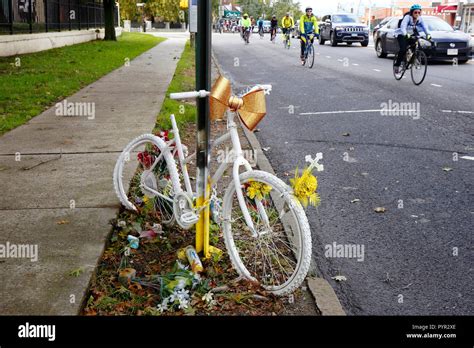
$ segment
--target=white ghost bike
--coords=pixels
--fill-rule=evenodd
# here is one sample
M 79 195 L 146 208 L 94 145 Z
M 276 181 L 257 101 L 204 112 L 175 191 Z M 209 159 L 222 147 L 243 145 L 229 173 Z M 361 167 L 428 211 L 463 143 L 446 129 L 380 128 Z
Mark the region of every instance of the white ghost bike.
M 260 170 L 254 170 L 244 156 L 241 146 L 234 112 L 227 112 L 227 132 L 210 144 L 212 148 L 230 140 L 232 145 L 232 159 L 223 161 L 211 179 L 211 189 L 210 206 L 212 219 L 221 226 L 227 250 L 233 265 L 240 276 L 253 281 L 257 281 L 268 291 L 278 295 L 285 295 L 294 291 L 305 279 L 310 265 L 312 245 L 309 224 L 303 207 L 295 197 L 291 188 L 276 176 Z M 118 158 L 114 172 L 114 185 L 118 198 L 127 209 L 138 211 L 144 205 L 164 224 L 177 224 L 185 229 L 191 228 L 199 219 L 200 210 L 195 207 L 196 195 L 191 186 L 191 181 L 186 166 L 196 155 L 187 156 L 185 147 L 181 141 L 174 115 L 171 115 L 172 139 L 151 134 L 141 135 L 128 144 Z M 221 201 L 217 196 L 216 185 L 230 166 L 232 171 L 232 179 Z M 210 95 L 208 91 L 173 93 L 171 99 L 184 99 L 204 97 Z M 253 88 L 270 90 L 272 86 L 257 86 Z

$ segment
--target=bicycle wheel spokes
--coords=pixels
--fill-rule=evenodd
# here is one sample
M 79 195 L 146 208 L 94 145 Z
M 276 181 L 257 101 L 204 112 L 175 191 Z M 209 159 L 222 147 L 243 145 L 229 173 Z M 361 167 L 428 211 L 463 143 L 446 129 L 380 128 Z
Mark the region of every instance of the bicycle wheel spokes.
M 124 160 L 121 173 L 119 173 L 120 179 L 124 186 L 130 183 L 128 190 L 128 200 L 141 212 L 153 218 L 158 219 L 165 224 L 173 223 L 173 192 L 171 178 L 166 161 L 163 156 L 160 156 L 160 151 L 153 143 L 140 143 L 130 149 L 129 154 Z
M 411 68 L 411 74 L 412 80 L 415 85 L 420 85 L 424 80 L 426 75 L 427 69 L 427 59 L 426 54 L 422 51 L 417 50 L 414 57 L 413 58 L 413 62 Z
M 303 249 L 302 233 L 291 200 L 283 198 L 283 188 L 260 178 L 246 180 L 242 185 L 246 205 L 249 211 L 257 236 L 253 237 L 251 232 L 244 219 L 235 191 L 233 195 L 230 221 L 231 225 L 231 237 L 227 231 L 226 236 L 232 238 L 236 250 L 230 255 L 237 260 L 240 270 L 250 278 L 256 280 L 266 289 L 270 291 L 279 291 L 287 287 L 293 280 L 301 264 Z M 266 192 L 259 197 L 252 195 L 257 189 Z M 257 202 L 261 203 L 266 215 L 265 219 L 259 208 Z

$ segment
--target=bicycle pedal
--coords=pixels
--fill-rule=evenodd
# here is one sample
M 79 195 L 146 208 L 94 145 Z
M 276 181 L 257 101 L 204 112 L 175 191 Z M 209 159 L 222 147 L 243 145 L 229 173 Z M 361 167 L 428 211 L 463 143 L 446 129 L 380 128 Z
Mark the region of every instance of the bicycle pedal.
M 181 216 L 181 220 L 186 223 L 191 225 L 197 223 L 199 219 L 199 215 L 196 215 L 194 212 L 190 211 L 186 211 L 188 212 L 184 212 Z

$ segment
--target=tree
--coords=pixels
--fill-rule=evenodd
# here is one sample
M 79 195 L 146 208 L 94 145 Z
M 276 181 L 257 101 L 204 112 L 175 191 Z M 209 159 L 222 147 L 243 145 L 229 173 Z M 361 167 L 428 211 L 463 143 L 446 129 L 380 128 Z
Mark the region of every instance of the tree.
M 119 0 L 120 10 L 120 15 L 121 19 L 126 20 L 136 21 L 140 18 L 140 14 L 138 12 L 137 1 L 135 0 Z
M 153 9 L 159 17 L 161 17 L 163 21 L 168 22 L 178 22 L 180 17 L 180 0 L 149 0 L 147 4 L 151 2 L 152 3 L 149 7 Z
M 105 35 L 104 40 L 112 41 L 116 41 L 115 27 L 114 22 L 114 16 L 115 0 L 103 0 L 104 11 L 105 31 Z

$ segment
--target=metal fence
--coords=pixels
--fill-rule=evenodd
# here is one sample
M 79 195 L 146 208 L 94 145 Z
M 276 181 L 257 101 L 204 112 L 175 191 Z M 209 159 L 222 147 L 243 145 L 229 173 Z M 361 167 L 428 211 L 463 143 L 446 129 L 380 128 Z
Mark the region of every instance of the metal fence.
M 53 31 L 78 30 L 104 27 L 104 13 L 102 0 L 0 0 L 0 34 L 10 34 L 33 33 Z M 115 6 L 115 14 L 114 19 L 116 27 L 117 25 L 117 9 Z

